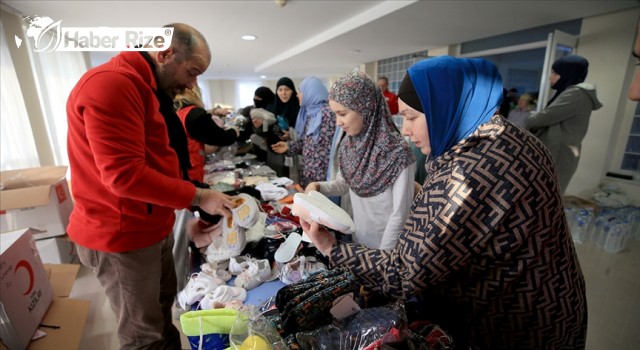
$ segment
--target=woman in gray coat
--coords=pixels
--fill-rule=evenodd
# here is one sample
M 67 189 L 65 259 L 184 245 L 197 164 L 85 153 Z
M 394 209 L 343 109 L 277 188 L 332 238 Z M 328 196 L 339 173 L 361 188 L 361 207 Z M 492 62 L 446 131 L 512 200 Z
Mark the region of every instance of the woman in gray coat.
M 543 143 L 549 150 L 556 164 L 559 180 L 560 192 L 564 194 L 571 179 L 577 168 L 581 153 L 581 143 L 587 132 L 591 112 L 603 106 L 597 98 L 595 84 L 584 83 L 588 70 L 588 61 L 577 54 L 560 58 L 554 62 L 549 79 L 552 87 L 556 92 L 543 111 L 531 114 L 526 121 L 526 128 L 532 131 Z

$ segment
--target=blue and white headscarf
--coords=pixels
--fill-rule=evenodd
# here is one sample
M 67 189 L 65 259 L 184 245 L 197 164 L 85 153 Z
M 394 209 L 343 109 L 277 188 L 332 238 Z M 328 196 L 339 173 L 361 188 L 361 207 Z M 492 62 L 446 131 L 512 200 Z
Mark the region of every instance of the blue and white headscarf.
M 479 58 L 471 59 L 441 56 L 422 60 L 409 68 L 407 74 L 418 96 L 422 108 L 416 108 L 423 112 L 426 117 L 431 147 L 431 154 L 433 158 L 438 157 L 475 131 L 478 126 L 488 121 L 497 112 L 503 97 L 503 86 L 501 77 L 495 65 L 488 60 Z M 415 109 L 412 105 L 400 97 L 403 101 Z
M 324 106 L 328 104 L 328 90 L 318 78 L 312 76 L 304 79 L 300 85 L 300 90 L 302 94 L 302 99 L 300 103 L 300 108 L 295 127 L 296 133 L 302 137 L 305 135 L 311 135 L 315 141 L 317 141 L 322 121 L 322 111 Z

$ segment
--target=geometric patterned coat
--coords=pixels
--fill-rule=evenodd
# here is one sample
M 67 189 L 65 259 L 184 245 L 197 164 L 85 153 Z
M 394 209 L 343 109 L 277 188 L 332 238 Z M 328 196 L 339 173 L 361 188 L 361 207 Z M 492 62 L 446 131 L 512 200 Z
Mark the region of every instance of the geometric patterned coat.
M 405 300 L 413 296 L 422 296 L 431 319 L 449 329 L 458 345 L 468 343 L 471 348 L 486 349 L 584 349 L 587 326 L 587 310 L 584 280 L 568 228 L 558 187 L 554 163 L 547 150 L 536 137 L 495 115 L 491 120 L 439 157 L 428 162 L 428 174 L 422 189 L 416 198 L 395 250 L 375 250 L 351 243 L 337 243 L 329 255 L 330 266 L 348 267 L 365 287 L 392 300 Z

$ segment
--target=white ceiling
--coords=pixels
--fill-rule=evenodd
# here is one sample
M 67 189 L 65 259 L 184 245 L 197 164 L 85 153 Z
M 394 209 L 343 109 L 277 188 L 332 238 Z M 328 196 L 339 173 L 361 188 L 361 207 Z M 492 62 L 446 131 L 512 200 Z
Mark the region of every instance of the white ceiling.
M 284 7 L 277 6 L 275 0 L 194 1 L 61 1 L 1 0 L 5 4 L 25 15 L 39 15 L 62 21 L 62 27 L 85 27 L 100 26 L 123 27 L 155 27 L 174 22 L 188 23 L 202 32 L 210 44 L 213 56 L 211 65 L 202 77 L 209 79 L 257 79 L 264 74 L 269 79 L 275 80 L 282 76 L 297 78 L 313 75 L 324 77 L 343 74 L 359 64 L 400 55 L 549 24 L 616 11 L 640 5 L 638 0 L 610 0 L 590 1 L 570 0 L 540 1 L 506 0 L 493 1 L 475 0 L 372 1 L 306 0 L 288 0 Z M 250 34 L 258 36 L 256 41 L 242 41 L 241 35 Z M 105 60 L 113 54 L 103 54 L 98 59 Z

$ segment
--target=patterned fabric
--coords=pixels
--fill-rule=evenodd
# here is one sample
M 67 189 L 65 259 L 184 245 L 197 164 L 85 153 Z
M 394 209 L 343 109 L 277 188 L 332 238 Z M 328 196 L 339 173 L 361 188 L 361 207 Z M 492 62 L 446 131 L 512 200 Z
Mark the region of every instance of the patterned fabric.
M 373 197 L 385 191 L 394 181 L 403 169 L 416 161 L 407 143 L 400 134 L 393 123 L 385 100 L 379 87 L 365 74 L 361 72 L 353 72 L 338 79 L 332 87 L 329 98 L 362 115 L 364 127 L 360 134 L 353 136 L 346 136 L 340 145 L 339 154 L 340 171 L 349 186 L 359 197 Z
M 417 294 L 437 296 L 449 303 L 464 315 L 458 322 L 466 325 L 470 345 L 485 349 L 581 349 L 585 347 L 587 320 L 587 310 L 584 280 L 568 229 L 559 192 L 553 162 L 546 148 L 532 135 L 496 116 L 441 156 L 428 161 L 428 176 L 400 235 L 397 248 L 391 251 L 372 250 L 356 244 L 340 243 L 331 250 L 330 266 L 348 267 L 361 282 L 373 291 L 382 293 L 391 299 L 404 299 Z
M 310 331 L 322 325 L 331 324 L 332 316 L 329 311 L 336 297 L 356 291 L 354 276 L 346 269 L 336 269 L 320 273 L 297 283 L 289 285 L 279 290 L 276 296 L 276 305 L 280 313 L 282 321 L 282 330 L 285 336 L 301 331 Z
M 302 157 L 300 185 L 304 188 L 310 183 L 316 181 L 325 181 L 329 167 L 331 147 L 336 127 L 336 119 L 335 115 L 326 102 L 321 111 L 321 123 L 319 128 L 318 137 L 314 140 L 314 134 L 304 134 L 300 140 L 290 142 L 287 155 L 292 155 L 301 154 Z

